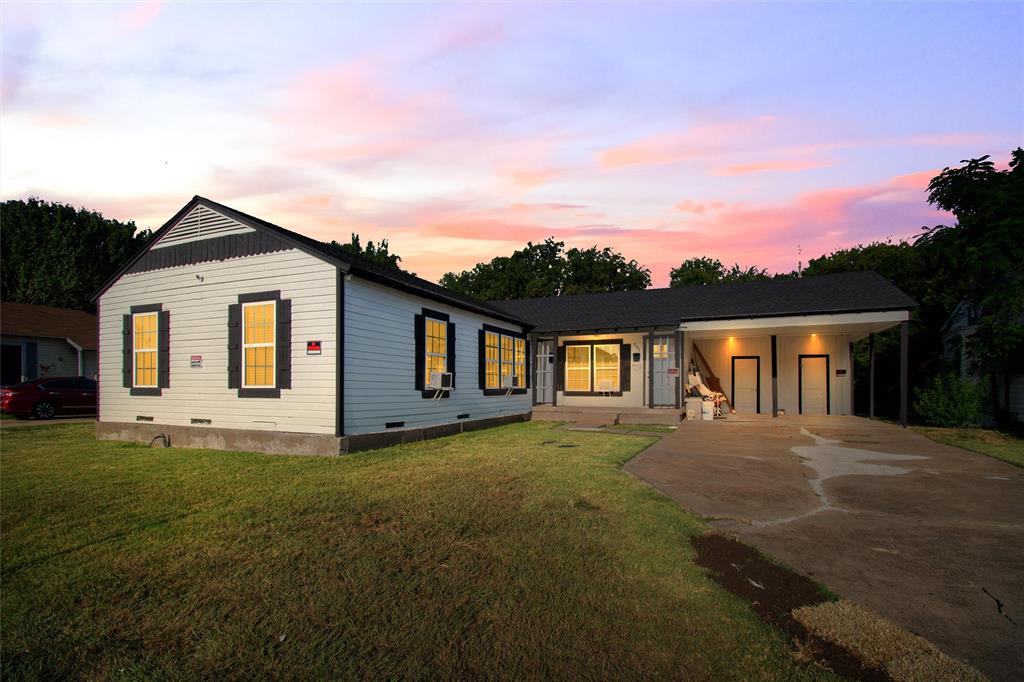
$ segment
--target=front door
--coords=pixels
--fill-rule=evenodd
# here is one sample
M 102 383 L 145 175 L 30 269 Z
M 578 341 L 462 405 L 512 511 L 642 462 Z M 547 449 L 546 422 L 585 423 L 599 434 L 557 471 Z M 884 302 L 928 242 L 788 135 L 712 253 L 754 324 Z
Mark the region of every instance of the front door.
M 653 336 L 651 358 L 653 373 L 653 406 L 675 406 L 676 401 L 675 394 L 677 375 L 669 375 L 669 369 L 676 367 L 675 360 L 674 336 L 669 335 L 663 336 Z
M 553 400 L 553 373 L 554 361 L 552 341 L 537 341 L 536 368 L 536 397 L 538 404 L 551 404 Z
M 732 384 L 731 403 L 737 413 L 746 414 L 752 414 L 759 413 L 759 367 L 760 361 L 758 357 L 742 356 L 733 356 L 732 361 Z
M 800 355 L 799 360 L 799 383 L 800 401 L 799 410 L 801 414 L 812 415 L 829 415 L 829 392 L 828 383 L 829 359 L 827 355 Z
M 4 386 L 16 384 L 22 382 L 22 346 L 19 344 L 3 344 L 0 348 L 0 381 L 0 385 Z

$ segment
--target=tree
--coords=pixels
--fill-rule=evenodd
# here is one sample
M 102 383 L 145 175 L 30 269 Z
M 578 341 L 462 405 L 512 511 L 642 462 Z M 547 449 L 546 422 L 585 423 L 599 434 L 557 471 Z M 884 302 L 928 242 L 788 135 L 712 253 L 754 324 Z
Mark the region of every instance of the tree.
M 401 257 L 390 252 L 388 239 L 381 239 L 377 244 L 368 240 L 365 247 L 362 246 L 359 235 L 352 232 L 349 244 L 342 244 L 334 240 L 326 244 L 330 249 L 341 256 L 348 255 L 354 255 L 379 265 L 405 271 L 400 266 Z
M 486 300 L 505 300 L 582 293 L 643 289 L 650 285 L 650 271 L 633 260 L 627 261 L 622 255 L 608 248 L 571 249 L 566 253 L 564 242 L 549 238 L 538 244 L 530 243 L 510 256 L 493 258 L 489 263 L 479 263 L 469 270 L 446 273 L 440 280 L 441 285 L 456 291 Z
M 704 256 L 691 258 L 682 262 L 680 266 L 671 270 L 670 275 L 670 287 L 677 287 L 723 283 L 744 282 L 773 278 L 766 269 L 760 269 L 755 266 L 743 268 L 736 262 L 727 270 L 720 260 Z
M 962 161 L 962 167 L 944 169 L 928 186 L 928 202 L 951 213 L 957 218 L 956 225 L 927 228 L 917 242 L 918 246 L 929 251 L 940 265 L 954 295 L 961 296 L 981 314 L 977 330 L 966 343 L 973 370 L 988 381 L 997 419 L 1008 419 L 1010 377 L 1024 371 L 1024 219 L 1024 149 L 1013 150 L 1008 169 L 997 171 L 988 156 Z
M 0 259 L 3 263 L 0 285 L 3 300 L 88 310 L 95 309 L 89 298 L 119 269 L 136 254 L 152 234 L 150 230 L 138 231 L 133 221 L 125 223 L 105 218 L 99 213 L 56 202 L 50 203 L 34 197 L 27 200 L 9 200 L 0 204 L 0 222 L 3 232 L 0 242 Z

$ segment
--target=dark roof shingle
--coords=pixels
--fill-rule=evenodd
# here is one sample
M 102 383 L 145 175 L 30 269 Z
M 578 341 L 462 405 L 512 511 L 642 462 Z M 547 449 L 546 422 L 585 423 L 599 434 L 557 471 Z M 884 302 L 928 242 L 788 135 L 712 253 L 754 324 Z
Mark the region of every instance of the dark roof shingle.
M 8 302 L 1 302 L 0 307 L 0 333 L 6 335 L 45 338 L 69 339 L 82 348 L 88 350 L 97 350 L 97 323 L 95 315 L 78 310 L 39 305 Z
M 912 309 L 917 305 L 912 299 L 882 276 L 872 271 L 864 271 L 790 279 L 778 279 L 742 283 L 549 297 L 489 303 L 534 325 L 536 332 L 581 331 L 678 325 L 682 320 L 741 319 L 776 316 Z

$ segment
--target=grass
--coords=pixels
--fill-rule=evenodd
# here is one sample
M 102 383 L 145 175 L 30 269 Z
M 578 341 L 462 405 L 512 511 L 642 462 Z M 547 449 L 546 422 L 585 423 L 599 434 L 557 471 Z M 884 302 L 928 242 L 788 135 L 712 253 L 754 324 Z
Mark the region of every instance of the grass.
M 916 431 L 933 440 L 945 444 L 976 452 L 1005 461 L 1019 467 L 1024 467 L 1024 439 L 1019 438 L 1012 435 L 989 429 L 971 428 L 966 429 L 923 427 L 913 427 Z
M 762 623 L 740 600 L 718 587 L 694 564 L 689 537 L 707 530 L 697 518 L 621 471 L 621 465 L 652 441 L 634 436 L 555 431 L 550 424 L 526 423 L 340 458 L 292 457 L 189 449 L 150 449 L 134 444 L 94 441 L 91 425 L 66 424 L 4 432 L 2 446 L 2 591 L 0 597 L 3 677 L 8 680 L 69 677 L 98 679 L 291 678 L 559 678 L 816 679 L 828 673 L 793 660 L 782 633 Z
M 604 429 L 614 431 L 634 431 L 656 433 L 670 433 L 675 431 L 676 427 L 664 425 L 648 424 L 620 424 L 607 425 Z

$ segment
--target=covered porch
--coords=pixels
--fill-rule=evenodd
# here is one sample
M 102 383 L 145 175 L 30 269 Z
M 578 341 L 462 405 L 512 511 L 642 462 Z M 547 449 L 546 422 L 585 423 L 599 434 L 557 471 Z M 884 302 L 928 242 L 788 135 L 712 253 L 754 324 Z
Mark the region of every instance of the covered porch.
M 684 320 L 674 328 L 592 330 L 589 334 L 571 333 L 533 336 L 531 347 L 535 348 L 533 394 L 537 418 L 556 408 L 564 416 L 574 414 L 586 421 L 592 413 L 607 422 L 608 414 L 627 415 L 631 423 L 676 423 L 685 413 L 687 390 L 698 384 L 724 395 L 723 413 L 729 417 L 774 417 L 786 415 L 850 415 L 854 413 L 852 343 L 899 324 L 901 331 L 900 422 L 906 424 L 908 392 L 907 377 L 907 310 L 725 319 Z M 872 352 L 870 403 L 867 411 L 874 416 L 874 361 Z

